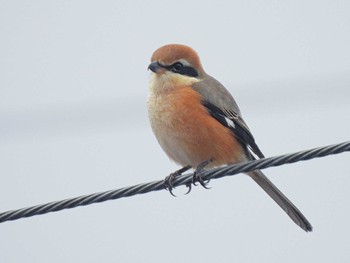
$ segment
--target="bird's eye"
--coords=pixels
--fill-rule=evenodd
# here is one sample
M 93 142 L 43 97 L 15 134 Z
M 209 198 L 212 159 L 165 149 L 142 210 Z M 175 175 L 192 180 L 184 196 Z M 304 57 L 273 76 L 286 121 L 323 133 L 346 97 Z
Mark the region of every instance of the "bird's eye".
M 175 72 L 178 72 L 182 70 L 184 66 L 182 63 L 178 62 L 177 62 L 175 63 L 174 63 L 172 67 Z

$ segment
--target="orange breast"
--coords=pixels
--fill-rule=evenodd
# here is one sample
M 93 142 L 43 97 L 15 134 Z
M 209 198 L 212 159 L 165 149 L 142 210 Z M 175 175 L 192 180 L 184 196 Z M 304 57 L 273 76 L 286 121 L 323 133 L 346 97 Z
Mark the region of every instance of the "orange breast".
M 188 165 L 195 167 L 202 162 L 210 159 L 214 159 L 210 167 L 239 162 L 244 160 L 244 154 L 241 146 L 230 130 L 221 124 L 209 114 L 204 106 L 202 106 L 200 94 L 189 87 L 182 87 L 158 95 L 149 102 L 149 112 L 152 128 L 161 146 L 170 158 L 183 166 Z

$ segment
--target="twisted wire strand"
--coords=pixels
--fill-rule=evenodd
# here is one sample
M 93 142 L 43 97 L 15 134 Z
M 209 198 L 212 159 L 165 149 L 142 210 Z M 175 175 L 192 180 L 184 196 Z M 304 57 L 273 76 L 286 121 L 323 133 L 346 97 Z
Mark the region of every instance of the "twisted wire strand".
M 101 192 L 49 203 L 0 213 L 0 223 L 19 219 L 63 210 L 102 202 L 131 196 L 139 194 L 143 194 L 154 191 L 164 190 L 164 184 L 163 180 L 160 180 L 118 189 Z M 343 152 L 350 151 L 350 141 L 342 143 L 293 153 L 278 156 L 260 159 L 238 164 L 212 169 L 205 172 L 202 177 L 205 180 L 217 179 L 226 176 L 231 176 L 240 173 L 248 172 L 258 169 L 264 169 L 270 167 L 280 166 L 285 164 L 298 162 L 326 156 L 333 154 L 338 154 Z M 174 181 L 172 186 L 176 187 L 181 185 L 185 185 L 191 182 L 193 174 L 179 175 Z

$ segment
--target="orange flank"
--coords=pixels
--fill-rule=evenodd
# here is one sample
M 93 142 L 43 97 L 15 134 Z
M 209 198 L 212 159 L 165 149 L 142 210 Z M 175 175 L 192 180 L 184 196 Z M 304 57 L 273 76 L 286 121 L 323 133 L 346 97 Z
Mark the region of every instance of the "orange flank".
M 231 163 L 234 163 L 246 160 L 241 146 L 232 133 L 230 129 L 224 126 L 215 119 L 211 117 L 207 110 L 201 103 L 201 95 L 190 87 L 186 86 L 182 86 L 171 90 L 171 92 L 166 91 L 158 92 L 156 110 L 154 118 L 151 117 L 152 128 L 157 135 L 160 145 L 170 158 L 183 166 L 190 165 L 194 168 L 205 160 L 214 159 L 207 167 L 213 167 Z

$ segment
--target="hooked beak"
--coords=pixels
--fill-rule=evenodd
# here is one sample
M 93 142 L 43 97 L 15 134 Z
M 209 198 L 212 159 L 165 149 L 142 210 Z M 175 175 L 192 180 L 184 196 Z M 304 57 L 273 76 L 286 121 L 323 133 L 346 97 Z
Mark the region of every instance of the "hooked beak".
M 156 61 L 154 62 L 152 62 L 148 67 L 148 69 L 155 73 L 164 67 L 158 62 Z

